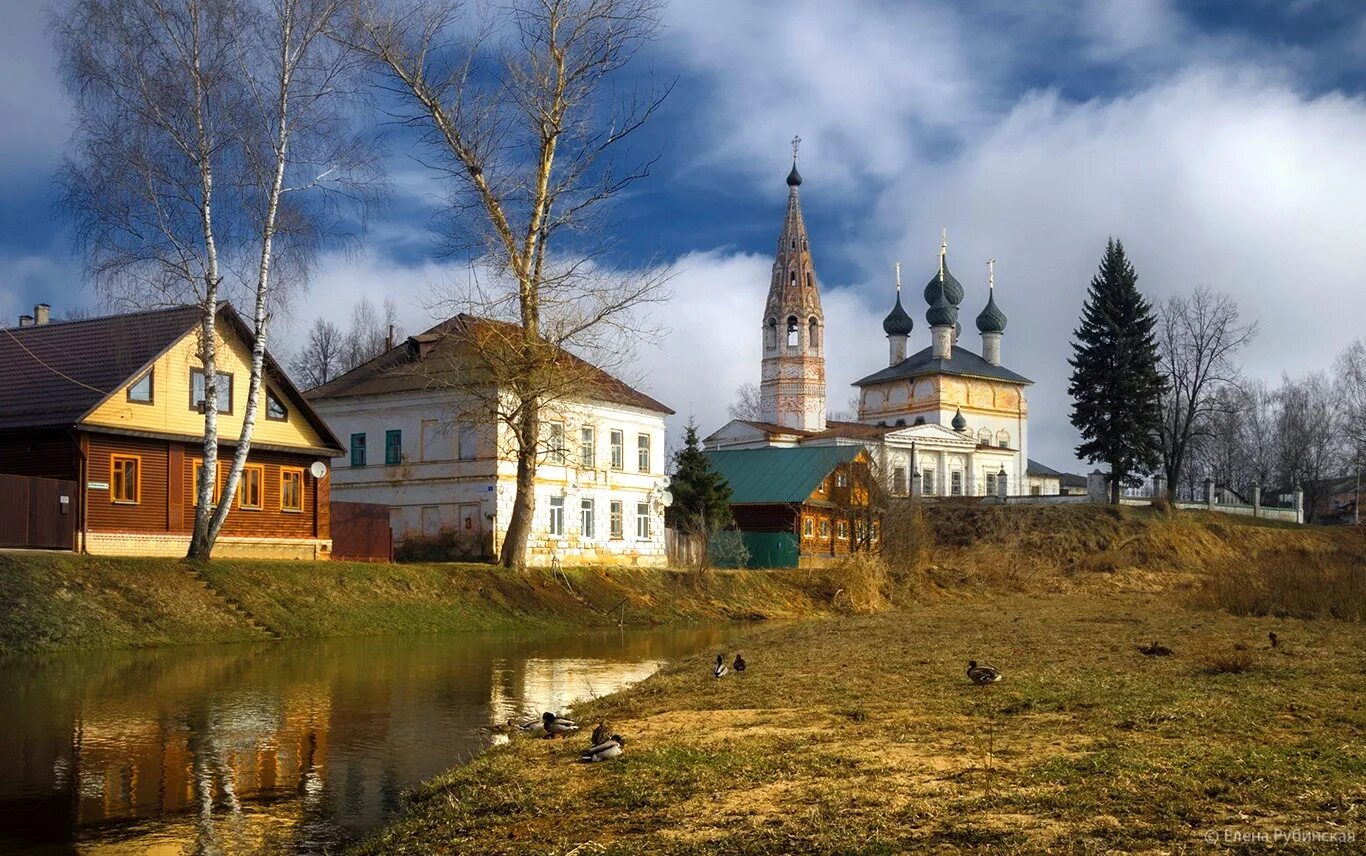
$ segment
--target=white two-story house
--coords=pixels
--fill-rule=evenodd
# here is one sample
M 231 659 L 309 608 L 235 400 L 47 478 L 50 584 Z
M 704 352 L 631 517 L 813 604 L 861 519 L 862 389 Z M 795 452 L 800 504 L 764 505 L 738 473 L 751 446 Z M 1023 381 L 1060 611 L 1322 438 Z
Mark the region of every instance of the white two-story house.
M 516 489 L 516 463 L 511 431 L 494 416 L 487 393 L 471 394 L 468 376 L 460 376 L 465 344 L 479 325 L 502 324 L 459 314 L 306 394 L 349 451 L 333 467 L 333 497 L 339 500 L 388 504 L 396 542 L 419 538 L 446 546 L 451 555 L 485 559 L 497 555 L 505 536 Z M 567 354 L 587 379 L 587 396 L 548 405 L 542 413 L 543 431 L 535 488 L 535 514 L 527 553 L 528 563 L 665 565 L 663 502 L 665 482 L 665 417 L 674 412 L 651 397 Z

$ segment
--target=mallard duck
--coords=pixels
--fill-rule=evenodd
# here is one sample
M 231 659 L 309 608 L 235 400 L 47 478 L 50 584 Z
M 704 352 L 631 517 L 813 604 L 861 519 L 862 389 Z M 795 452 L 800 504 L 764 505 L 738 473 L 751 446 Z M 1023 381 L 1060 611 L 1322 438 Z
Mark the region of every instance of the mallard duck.
M 746 662 L 738 652 L 734 657 L 733 668 L 735 672 L 744 672 L 746 668 Z
M 966 673 L 970 680 L 979 685 L 985 685 L 997 682 L 1001 680 L 1002 676 L 999 670 L 989 665 L 983 665 L 979 666 L 975 660 L 969 660 L 968 667 Z
M 544 712 L 542 719 L 542 723 L 548 738 L 553 738 L 578 731 L 580 726 L 572 720 L 558 716 L 551 712 Z
M 1141 646 L 1137 649 L 1145 656 L 1169 656 L 1173 654 L 1173 650 L 1166 646 L 1160 644 L 1154 639 L 1149 646 Z
M 1274 631 L 1270 631 L 1268 634 L 1269 641 L 1270 643 L 1270 647 L 1275 648 L 1278 646 L 1279 639 L 1278 634 Z
M 579 761 L 589 763 L 605 761 L 622 756 L 625 739 L 619 735 L 613 734 L 610 738 L 596 744 L 581 754 Z
M 594 729 L 591 736 L 591 743 L 596 746 L 606 741 L 611 737 L 610 730 L 601 720 Z
M 542 720 L 532 720 L 524 722 L 516 722 L 513 718 L 509 718 L 506 723 L 508 730 L 515 730 L 523 732 L 530 732 L 542 726 Z
M 724 662 L 724 654 L 718 654 L 716 658 L 715 666 L 713 670 L 713 676 L 716 678 L 724 677 L 729 671 Z

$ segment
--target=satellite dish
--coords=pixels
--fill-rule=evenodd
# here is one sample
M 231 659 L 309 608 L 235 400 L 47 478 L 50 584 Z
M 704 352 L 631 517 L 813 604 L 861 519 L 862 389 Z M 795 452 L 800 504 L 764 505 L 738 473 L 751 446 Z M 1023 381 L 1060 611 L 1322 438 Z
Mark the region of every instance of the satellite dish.
M 673 501 L 673 494 L 669 491 L 666 490 L 661 493 L 661 502 L 664 507 L 670 507 Z
M 321 461 L 314 461 L 310 468 L 310 472 L 315 479 L 322 479 L 327 473 L 327 467 L 325 463 Z
M 671 484 L 671 477 L 666 474 L 660 478 L 659 483 L 659 488 L 668 488 Z

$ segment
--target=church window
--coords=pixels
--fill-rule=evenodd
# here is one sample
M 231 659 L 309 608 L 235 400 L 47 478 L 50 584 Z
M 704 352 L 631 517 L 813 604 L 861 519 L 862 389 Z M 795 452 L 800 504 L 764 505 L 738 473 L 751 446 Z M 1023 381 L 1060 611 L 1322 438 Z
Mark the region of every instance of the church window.
M 989 496 L 994 496 L 997 492 L 997 486 L 996 481 L 997 477 L 997 473 L 988 472 L 985 477 L 986 487 L 986 494 Z
M 818 319 L 813 316 L 809 322 L 809 336 L 808 340 L 811 347 L 817 349 L 820 345 L 820 341 Z
M 901 466 L 893 467 L 892 482 L 892 491 L 894 495 L 904 495 L 907 493 L 906 484 L 906 468 Z
M 978 433 L 978 440 L 979 444 L 989 446 L 991 443 L 991 434 L 990 430 L 986 428 L 981 428 Z
M 950 488 L 952 496 L 961 496 L 963 493 L 963 475 L 961 471 L 953 471 L 951 474 L 951 484 Z
M 777 323 L 775 318 L 769 318 L 766 324 L 765 331 L 764 345 L 766 349 L 773 349 L 777 347 Z
M 797 283 L 797 276 L 795 271 L 790 272 L 789 282 L 790 286 L 795 287 Z
M 787 343 L 788 347 L 798 347 L 799 343 L 800 333 L 798 319 L 794 316 L 788 318 L 787 331 Z
M 1010 435 L 1004 430 L 1002 430 L 997 433 L 996 438 L 998 447 L 1003 448 L 1009 448 Z
M 923 492 L 927 495 L 937 495 L 936 472 L 934 468 L 927 468 L 923 470 L 922 479 Z
M 807 274 L 807 284 L 808 288 L 815 289 L 814 274 L 808 271 Z

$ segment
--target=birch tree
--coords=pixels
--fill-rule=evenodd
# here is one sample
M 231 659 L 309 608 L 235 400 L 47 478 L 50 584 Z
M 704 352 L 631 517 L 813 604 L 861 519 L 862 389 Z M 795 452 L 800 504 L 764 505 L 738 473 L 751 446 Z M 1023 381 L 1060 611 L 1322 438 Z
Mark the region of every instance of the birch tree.
M 207 559 L 229 512 L 250 447 L 259 401 L 273 299 L 281 282 L 301 284 L 317 246 L 338 231 L 342 207 L 363 200 L 379 185 L 364 140 L 348 131 L 340 102 L 351 57 L 325 37 L 343 0 L 74 0 L 53 15 L 53 29 L 66 85 L 76 103 L 75 150 L 62 170 L 63 198 L 76 225 L 96 284 L 113 300 L 144 306 L 196 303 L 200 308 L 198 355 L 204 378 L 203 470 L 188 557 Z M 219 464 L 217 328 L 221 302 L 236 291 L 251 302 L 251 367 L 242 425 L 220 498 L 213 500 Z
M 632 184 L 648 175 L 652 161 L 631 162 L 623 144 L 656 112 L 668 90 L 619 91 L 613 86 L 640 46 L 659 30 L 659 4 L 654 0 L 518 0 L 509 5 L 357 0 L 352 29 L 338 37 L 373 61 L 382 88 L 397 95 L 396 119 L 416 131 L 451 195 L 448 241 L 454 251 L 471 253 L 475 275 L 454 290 L 448 305 L 504 323 L 465 323 L 466 381 L 453 384 L 504 429 L 517 465 L 515 497 L 499 559 L 504 566 L 522 567 L 534 510 L 534 483 L 539 462 L 548 454 L 563 457 L 560 449 L 548 449 L 541 427 L 546 409 L 596 395 L 592 385 L 602 379 L 572 355 L 583 357 L 606 371 L 627 365 L 631 345 L 655 332 L 647 308 L 666 298 L 667 270 L 615 271 L 610 264 L 610 203 Z M 482 28 L 473 22 L 495 7 L 500 17 Z

